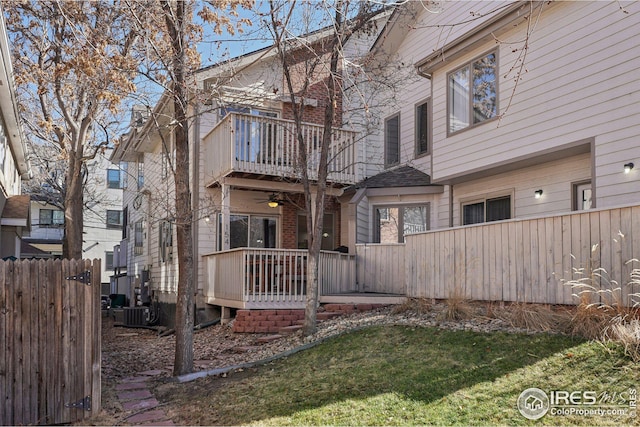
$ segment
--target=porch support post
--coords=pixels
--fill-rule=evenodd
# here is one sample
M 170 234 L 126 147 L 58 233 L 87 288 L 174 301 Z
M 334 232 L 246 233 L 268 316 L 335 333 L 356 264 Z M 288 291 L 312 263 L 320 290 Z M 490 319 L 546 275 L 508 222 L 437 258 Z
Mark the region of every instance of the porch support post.
M 221 309 L 221 325 L 223 325 L 228 324 L 231 320 L 231 308 L 222 306 Z
M 230 186 L 223 183 L 221 186 L 221 202 L 222 224 L 222 245 L 221 250 L 229 250 L 230 248 Z

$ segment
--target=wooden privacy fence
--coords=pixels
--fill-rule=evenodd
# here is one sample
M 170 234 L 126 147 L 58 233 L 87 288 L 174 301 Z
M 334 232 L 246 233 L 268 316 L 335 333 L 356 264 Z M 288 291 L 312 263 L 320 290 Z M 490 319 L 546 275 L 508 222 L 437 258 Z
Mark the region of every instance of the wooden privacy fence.
M 406 294 L 406 281 L 405 248 L 405 244 L 358 244 L 356 247 L 356 264 L 357 268 L 356 275 L 359 291 L 364 292 L 384 293 L 402 295 Z
M 561 281 L 579 278 L 572 270 L 590 266 L 606 270 L 606 277 L 598 284 L 603 288 L 609 288 L 608 282 L 616 281 L 628 305 L 633 303 L 627 296 L 640 291 L 638 284 L 629 283 L 632 270 L 640 267 L 638 263 L 626 263 L 632 259 L 640 259 L 640 206 L 613 208 L 539 218 L 512 220 L 424 233 L 406 236 L 407 296 L 447 299 L 456 288 L 467 298 L 475 300 L 523 302 L 557 304 L 575 304 L 574 291 Z
M 0 351 L 0 424 L 7 425 L 74 423 L 89 417 L 101 410 L 101 377 L 100 260 L 89 261 L 71 260 L 24 260 L 20 261 L 0 261 L 0 341 L 3 347 Z

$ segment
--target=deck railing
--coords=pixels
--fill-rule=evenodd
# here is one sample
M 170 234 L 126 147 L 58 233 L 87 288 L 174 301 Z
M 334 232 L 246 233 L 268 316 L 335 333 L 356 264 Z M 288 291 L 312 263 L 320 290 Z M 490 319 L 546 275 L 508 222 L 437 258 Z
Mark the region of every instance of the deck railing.
M 297 139 L 294 121 L 268 117 L 237 113 L 228 113 L 203 140 L 204 144 L 207 185 L 232 172 L 240 172 L 292 178 L 301 178 L 303 167 L 299 160 L 300 146 Z M 355 132 L 334 127 L 329 149 L 328 166 L 328 180 L 337 183 L 353 183 L 357 180 L 356 165 Z M 317 168 L 320 156 L 320 145 L 323 134 L 323 127 L 315 124 L 304 124 L 302 130 L 303 137 L 307 146 L 307 168 L 310 179 L 317 180 Z
M 284 307 L 303 308 L 306 300 L 307 266 L 308 252 L 304 250 L 242 248 L 210 254 L 204 257 L 206 269 L 206 283 L 203 292 L 211 304 L 251 308 Z M 322 252 L 320 256 L 319 271 L 319 288 L 321 294 L 347 292 L 355 288 L 355 256 L 336 252 Z

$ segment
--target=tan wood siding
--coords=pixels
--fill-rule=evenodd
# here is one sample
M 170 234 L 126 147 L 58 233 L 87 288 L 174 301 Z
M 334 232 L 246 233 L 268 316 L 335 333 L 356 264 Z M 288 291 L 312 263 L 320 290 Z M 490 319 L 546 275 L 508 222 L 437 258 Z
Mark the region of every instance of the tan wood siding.
M 357 272 L 356 276 L 360 292 L 367 292 L 384 293 L 405 295 L 405 244 L 358 244 L 356 247 L 356 258 Z
M 407 259 L 407 296 L 446 299 L 458 288 L 466 298 L 476 300 L 560 304 L 575 304 L 577 300 L 571 288 L 561 282 L 579 278 L 573 271 L 590 265 L 605 270 L 602 288 L 607 288 L 609 282 L 622 284 L 624 303 L 633 304 L 628 295 L 640 290 L 629 284 L 631 271 L 640 267 L 639 262 L 627 263 L 632 259 L 640 259 L 640 247 L 637 236 L 640 232 L 640 205 L 520 220 L 514 220 L 428 232 L 422 234 L 407 236 L 405 252 Z M 388 260 L 384 268 L 392 268 L 395 251 L 388 248 L 375 259 Z
M 488 42 L 434 75 L 434 179 L 438 180 L 491 166 L 517 157 L 530 155 L 581 139 L 595 138 L 595 177 L 598 206 L 605 207 L 637 200 L 638 175 L 626 177 L 622 172 L 622 164 L 640 158 L 640 147 L 635 141 L 640 133 L 640 126 L 635 118 L 640 112 L 640 87 L 638 83 L 637 64 L 640 58 L 639 3 L 626 5 L 627 15 L 614 2 L 561 2 L 544 11 L 530 40 L 525 73 L 521 77 L 510 108 L 498 127 L 488 123 L 450 137 L 446 137 L 446 73 L 496 44 Z M 499 45 L 500 79 L 499 97 L 501 110 L 506 107 L 514 87 L 513 77 L 503 78 L 519 54 L 506 45 Z M 524 26 L 507 33 L 501 40 L 513 41 L 523 37 Z

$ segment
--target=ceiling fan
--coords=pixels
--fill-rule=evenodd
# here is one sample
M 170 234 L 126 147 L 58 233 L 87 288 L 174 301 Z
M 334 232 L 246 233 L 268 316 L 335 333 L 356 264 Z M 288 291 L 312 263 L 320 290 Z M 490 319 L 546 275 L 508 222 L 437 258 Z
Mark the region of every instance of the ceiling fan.
M 263 202 L 261 201 L 266 201 L 269 207 L 274 208 L 284 205 L 285 202 L 280 194 L 273 193 L 269 195 L 268 199 L 264 200 L 264 199 L 259 201 Z

